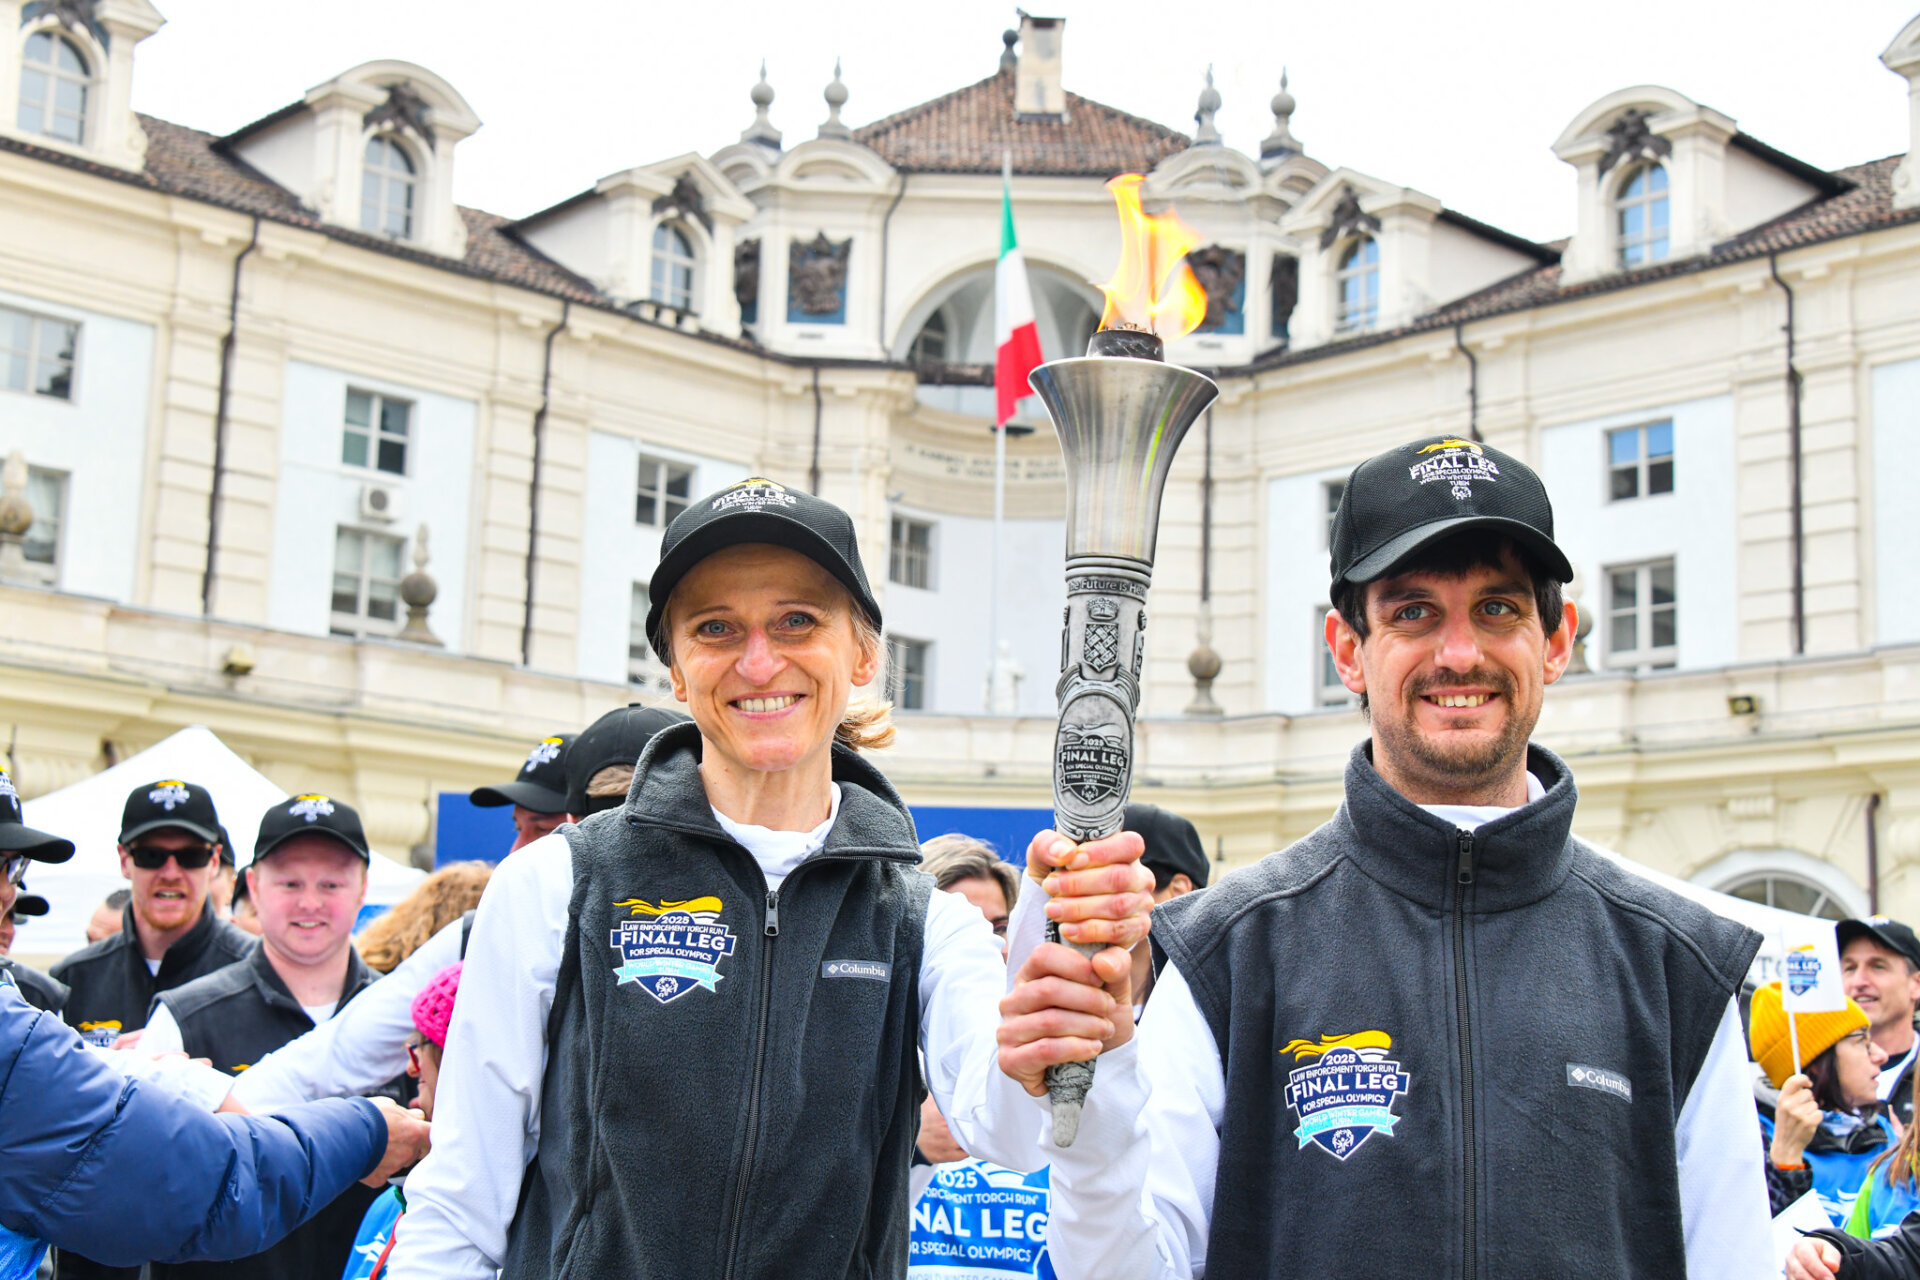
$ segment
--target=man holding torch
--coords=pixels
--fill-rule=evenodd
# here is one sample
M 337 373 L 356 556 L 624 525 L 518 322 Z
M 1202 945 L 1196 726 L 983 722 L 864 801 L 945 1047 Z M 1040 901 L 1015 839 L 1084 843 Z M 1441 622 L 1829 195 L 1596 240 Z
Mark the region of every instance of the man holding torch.
M 1061 1277 L 1285 1276 L 1306 1265 L 1380 1276 L 1531 1277 L 1759 1276 L 1776 1273 L 1736 993 L 1760 940 L 1753 932 L 1614 867 L 1569 835 L 1577 793 L 1565 762 L 1530 741 L 1546 687 L 1566 670 L 1577 615 L 1560 588 L 1571 576 L 1539 477 L 1518 460 L 1477 442 L 1442 436 L 1372 457 L 1351 474 L 1334 521 L 1328 642 L 1345 685 L 1360 696 L 1372 731 L 1347 762 L 1344 805 L 1319 831 L 1208 890 L 1156 908 L 1152 939 L 1160 962 L 1152 1007 L 1132 1039 L 1117 1026 L 1071 1147 L 1041 1142 L 1052 1169 L 1051 1257 Z M 1087 963 L 1063 947 L 1032 947 L 1036 927 L 1025 899 L 1011 929 L 1019 984 L 1003 1003 L 1003 1063 L 1018 1074 L 1022 1050 L 1058 1035 L 1061 982 L 1093 980 Z

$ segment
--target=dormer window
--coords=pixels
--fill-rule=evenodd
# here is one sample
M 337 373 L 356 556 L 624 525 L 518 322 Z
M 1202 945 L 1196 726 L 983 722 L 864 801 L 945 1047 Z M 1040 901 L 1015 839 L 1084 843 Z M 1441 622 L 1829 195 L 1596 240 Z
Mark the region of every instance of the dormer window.
M 416 168 L 407 151 L 389 136 L 379 135 L 369 139 L 365 150 L 362 189 L 361 228 L 398 239 L 411 239 L 414 232 L 415 199 L 418 183 Z
M 1335 275 L 1336 333 L 1351 333 L 1371 328 L 1377 323 L 1379 311 L 1379 244 L 1372 236 L 1360 235 L 1348 241 L 1339 254 Z
M 1615 202 L 1620 267 L 1630 268 L 1666 259 L 1669 251 L 1669 226 L 1668 173 L 1661 163 L 1647 163 L 1630 170 L 1623 181 Z
M 41 135 L 77 145 L 85 142 L 87 105 L 91 78 L 85 58 L 74 44 L 63 35 L 45 30 L 29 36 L 26 42 L 16 125 L 22 132 Z
M 684 231 L 671 223 L 663 222 L 656 226 L 653 235 L 650 300 L 683 311 L 692 311 L 696 259 L 691 243 Z

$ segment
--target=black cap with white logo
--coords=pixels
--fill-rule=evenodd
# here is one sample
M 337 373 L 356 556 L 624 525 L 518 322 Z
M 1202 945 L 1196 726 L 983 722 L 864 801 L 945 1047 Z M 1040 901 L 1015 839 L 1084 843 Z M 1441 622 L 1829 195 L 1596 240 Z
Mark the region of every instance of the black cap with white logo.
M 369 863 L 371 859 L 360 817 L 350 805 L 323 795 L 310 793 L 295 796 L 268 809 L 262 818 L 252 860 L 257 863 L 287 841 L 306 834 L 317 833 L 331 837 Z
M 5 766 L 0 766 L 0 855 L 24 854 L 27 858 L 50 863 L 65 862 L 73 856 L 76 847 L 71 841 L 25 826 L 22 821 L 22 805 L 16 788 Z
M 1920 970 L 1920 941 L 1911 927 L 1882 915 L 1875 915 L 1862 919 L 1846 919 L 1836 924 L 1836 939 L 1838 948 L 1844 950 L 1852 941 L 1867 936 L 1884 948 L 1901 956 Z
M 1460 531 L 1479 530 L 1510 537 L 1540 558 L 1550 573 L 1563 583 L 1573 578 L 1572 566 L 1553 540 L 1553 516 L 1547 493 L 1538 475 L 1522 461 L 1489 446 L 1457 437 L 1439 436 L 1410 443 L 1368 459 L 1350 473 L 1332 523 L 1330 567 L 1333 582 L 1367 583 L 1387 576 L 1427 544 Z
M 660 625 L 663 608 L 681 579 L 702 559 L 730 546 L 754 543 L 772 544 L 798 552 L 817 562 L 847 588 L 857 606 L 878 629 L 882 615 L 864 573 L 852 520 L 842 509 L 811 494 L 762 478 L 752 478 L 710 495 L 688 507 L 670 523 L 662 539 L 660 560 L 649 583 L 650 610 L 645 624 L 649 641 L 663 662 L 669 658 Z
M 171 828 L 183 830 L 211 844 L 220 844 L 223 839 L 223 831 L 210 793 L 200 785 L 173 779 L 164 779 L 134 788 L 126 800 L 118 843 L 127 846 L 140 836 L 156 830 Z
M 617 765 L 633 766 L 654 735 L 670 726 L 688 722 L 690 717 L 678 711 L 648 707 L 636 703 L 605 714 L 578 735 L 567 754 L 566 778 L 567 788 L 565 812 L 583 817 L 594 809 L 587 794 L 592 778 L 603 769 Z
M 575 734 L 556 734 L 543 738 L 531 748 L 517 778 L 513 782 L 481 787 L 470 792 L 470 802 L 481 807 L 517 805 L 540 814 L 561 814 L 569 811 L 566 806 L 567 781 L 566 760 Z

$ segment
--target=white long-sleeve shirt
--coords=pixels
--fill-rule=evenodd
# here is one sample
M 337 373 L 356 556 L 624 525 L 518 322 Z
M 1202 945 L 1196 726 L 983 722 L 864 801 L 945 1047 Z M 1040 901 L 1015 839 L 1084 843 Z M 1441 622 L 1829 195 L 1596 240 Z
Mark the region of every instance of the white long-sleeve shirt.
M 497 869 L 478 910 L 437 1086 L 433 1151 L 408 1180 L 408 1205 L 389 1264 L 391 1280 L 490 1280 L 503 1259 L 526 1168 L 537 1152 L 541 1128 L 540 1106 L 547 1051 L 545 1032 L 563 952 L 573 880 L 571 852 L 563 836 L 549 835 L 525 847 Z M 929 1087 L 963 1147 L 1006 1165 L 1032 1153 L 1025 1093 L 997 1069 L 998 1003 L 1009 981 L 997 942 L 983 915 L 961 896 L 935 891 L 928 905 L 919 983 L 919 1038 Z M 823 846 L 832 819 L 811 833 L 774 832 L 733 823 L 716 813 L 724 828 L 754 856 L 774 888 L 799 862 Z M 986 1116 L 1016 1117 L 996 1132 Z
M 1217 1043 L 1177 965 L 1166 964 L 1156 981 L 1147 1013 L 1130 1043 L 1101 1057 L 1073 1147 L 1054 1147 L 1043 1115 L 1029 1129 L 1052 1165 L 1049 1255 L 1061 1280 L 1182 1280 L 1204 1276 L 1227 1088 Z M 1771 1254 L 1770 1218 L 1744 1037 L 1736 1003 L 1730 1004 L 1676 1124 L 1678 1175 L 1688 1274 L 1733 1280 L 1778 1275 Z M 1044 920 L 1029 919 L 1041 904 L 1023 894 L 1010 930 L 1010 967 L 1022 965 Z M 1433 806 L 1428 810 L 1469 829 L 1504 813 L 1506 809 Z M 1544 793 L 1530 776 L 1530 801 Z

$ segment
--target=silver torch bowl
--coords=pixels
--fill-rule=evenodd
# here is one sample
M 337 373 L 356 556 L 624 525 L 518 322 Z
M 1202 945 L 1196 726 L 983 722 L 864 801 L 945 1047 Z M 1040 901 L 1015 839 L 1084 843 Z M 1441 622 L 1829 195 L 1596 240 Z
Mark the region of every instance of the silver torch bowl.
M 1161 501 L 1176 451 L 1188 430 L 1219 394 L 1213 381 L 1189 369 L 1164 363 L 1158 339 L 1128 330 L 1096 332 L 1086 357 L 1050 362 L 1033 371 L 1029 381 L 1051 416 L 1063 452 L 1068 496 L 1066 523 L 1066 591 L 1053 780 L 1056 831 L 1080 843 L 1119 832 L 1133 776 L 1134 725 L 1145 658 L 1146 603 L 1156 546 Z M 1047 1078 L 1056 1144 L 1071 1146 L 1095 1069 L 1088 1061 L 1050 1067 Z M 1048 937 L 1060 942 L 1057 926 L 1049 923 Z M 1101 948 L 1076 944 L 1088 956 Z

